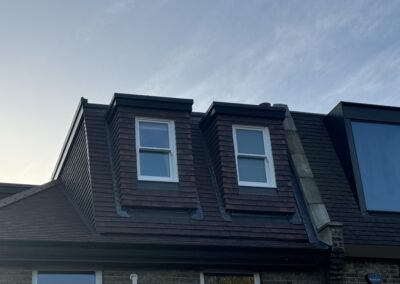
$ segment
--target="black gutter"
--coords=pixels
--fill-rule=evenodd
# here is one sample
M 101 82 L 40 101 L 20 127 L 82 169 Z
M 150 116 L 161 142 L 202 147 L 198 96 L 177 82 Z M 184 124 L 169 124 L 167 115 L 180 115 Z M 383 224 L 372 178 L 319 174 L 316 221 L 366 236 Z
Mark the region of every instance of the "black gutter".
M 102 264 L 123 266 L 128 265 L 155 266 L 153 265 L 164 266 L 208 267 L 212 268 L 219 267 L 241 268 L 260 267 L 295 267 L 299 268 L 308 267 L 315 267 L 329 262 L 330 249 L 316 247 L 300 248 L 284 248 L 280 247 L 266 248 L 249 248 L 206 246 L 156 245 L 135 245 L 100 243 L 66 243 L 62 242 L 50 244 L 46 243 L 22 242 L 8 242 L 0 247 L 0 263 L 36 263 L 40 262 L 52 264 L 69 263 Z

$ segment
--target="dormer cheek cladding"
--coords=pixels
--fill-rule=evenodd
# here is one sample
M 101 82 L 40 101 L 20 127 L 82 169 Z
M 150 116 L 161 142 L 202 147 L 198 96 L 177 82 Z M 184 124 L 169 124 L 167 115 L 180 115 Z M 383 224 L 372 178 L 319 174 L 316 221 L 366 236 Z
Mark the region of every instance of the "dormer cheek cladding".
M 203 123 L 203 130 L 205 134 L 220 193 L 223 198 L 225 208 L 227 211 L 248 212 L 271 213 L 292 213 L 296 211 L 293 189 L 292 179 L 283 127 L 283 117 L 268 118 L 264 117 L 250 117 L 251 111 L 248 117 L 244 115 L 238 116 L 234 115 L 220 114 L 214 112 L 210 115 L 211 107 Z M 267 127 L 270 132 L 272 153 L 275 168 L 276 188 L 252 188 L 239 186 L 238 182 L 232 128 L 234 125 L 238 125 L 260 127 Z
M 111 143 L 111 148 L 113 163 L 113 168 L 115 183 L 120 196 L 120 202 L 123 207 L 171 208 L 182 209 L 193 209 L 197 208 L 197 199 L 194 168 L 193 162 L 192 139 L 190 116 L 190 112 L 177 110 L 175 111 L 125 106 L 119 106 L 109 121 L 109 132 Z M 136 150 L 135 123 L 135 118 L 140 117 L 168 120 L 173 120 L 175 124 L 176 146 L 177 160 L 179 183 L 164 182 L 138 181 L 138 175 Z

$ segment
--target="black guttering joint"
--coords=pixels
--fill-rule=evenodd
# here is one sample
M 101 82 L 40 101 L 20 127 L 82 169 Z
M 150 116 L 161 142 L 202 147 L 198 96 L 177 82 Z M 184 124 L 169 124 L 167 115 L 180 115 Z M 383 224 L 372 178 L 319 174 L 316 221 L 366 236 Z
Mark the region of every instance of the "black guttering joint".
M 128 106 L 133 107 L 154 109 L 173 110 L 191 112 L 192 108 L 193 100 L 191 99 L 185 99 L 164 97 L 137 95 L 127 94 L 115 93 L 108 110 L 105 116 L 107 120 L 112 118 L 118 106 Z
M 201 128 L 207 128 L 212 119 L 218 114 L 238 116 L 244 117 L 265 118 L 279 119 L 282 120 L 285 118 L 285 114 L 286 110 L 284 107 L 276 106 L 271 106 L 268 104 L 252 105 L 246 104 L 242 104 L 219 102 L 213 102 L 207 111 L 204 117 L 201 122 Z
M 68 155 L 70 150 L 70 146 L 71 146 L 75 138 L 77 129 L 78 129 L 83 117 L 83 110 L 84 106 L 88 104 L 88 100 L 82 97 L 81 98 L 79 104 L 75 113 L 74 118 L 70 127 L 66 138 L 62 147 L 62 150 L 56 163 L 56 165 L 51 177 L 51 181 L 57 179 L 63 167 L 64 163 L 65 160 Z

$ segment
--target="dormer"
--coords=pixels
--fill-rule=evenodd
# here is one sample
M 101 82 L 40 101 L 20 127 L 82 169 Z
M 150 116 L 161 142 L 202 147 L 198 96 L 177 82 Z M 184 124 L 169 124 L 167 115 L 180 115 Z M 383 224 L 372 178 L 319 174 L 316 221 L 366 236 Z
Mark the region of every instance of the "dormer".
M 377 212 L 400 213 L 400 166 L 400 153 L 399 149 L 400 141 L 400 108 L 356 103 L 341 102 L 329 113 L 325 120 L 326 124 L 348 177 L 351 183 L 361 211 L 371 213 Z
M 293 196 L 293 186 L 286 141 L 284 135 L 283 124 L 286 108 L 266 104 L 250 105 L 214 102 L 207 112 L 202 122 L 201 126 L 205 134 L 213 165 L 219 189 L 224 201 L 225 209 L 230 212 L 286 214 L 295 212 L 295 202 Z
M 136 208 L 141 207 L 171 209 L 197 209 L 197 202 L 193 158 L 190 116 L 192 109 L 193 100 L 170 98 L 115 94 L 106 116 L 112 161 L 112 169 L 116 188 L 119 193 L 121 205 L 128 208 Z

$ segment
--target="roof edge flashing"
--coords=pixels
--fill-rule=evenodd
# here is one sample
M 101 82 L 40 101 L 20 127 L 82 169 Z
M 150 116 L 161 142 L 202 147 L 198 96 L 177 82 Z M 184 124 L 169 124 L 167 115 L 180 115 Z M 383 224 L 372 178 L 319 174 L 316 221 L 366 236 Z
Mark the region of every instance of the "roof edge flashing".
M 51 176 L 51 180 L 56 180 L 58 177 L 64 165 L 64 163 L 69 153 L 72 144 L 74 140 L 76 135 L 75 135 L 78 128 L 83 118 L 83 111 L 84 107 L 88 104 L 88 100 L 82 97 L 81 97 L 80 101 L 76 110 L 74 117 L 63 145 L 62 148 L 61 152 L 58 158 L 53 172 Z
M 283 120 L 285 117 L 286 108 L 281 105 L 276 105 L 272 106 L 267 103 L 263 103 L 259 105 L 241 104 L 236 103 L 218 102 L 212 102 L 205 115 L 201 122 L 201 128 L 207 128 L 209 124 L 217 114 L 228 115 L 242 117 L 265 118 L 269 118 Z
M 154 109 L 159 109 L 179 111 L 192 112 L 193 99 L 172 98 L 168 97 L 151 96 L 131 94 L 115 93 L 111 101 L 107 112 L 105 116 L 107 120 L 111 119 L 115 113 L 116 109 L 120 106 L 124 106 L 141 108 Z

